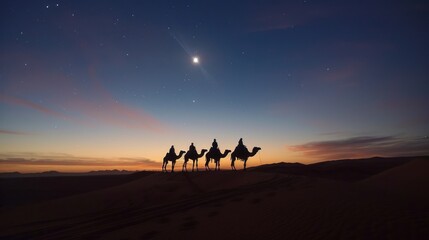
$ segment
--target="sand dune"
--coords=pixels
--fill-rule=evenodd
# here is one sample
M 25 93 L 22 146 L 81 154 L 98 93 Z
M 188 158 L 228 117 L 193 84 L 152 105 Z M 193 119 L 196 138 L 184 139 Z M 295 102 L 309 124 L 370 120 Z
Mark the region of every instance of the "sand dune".
M 121 185 L 58 199 L 54 199 L 40 203 L 1 208 L 0 221 L 0 237 L 7 239 L 186 239 L 364 239 L 425 239 L 429 234 L 429 205 L 424 201 L 410 201 L 410 188 L 413 192 L 422 193 L 427 189 L 427 178 L 423 176 L 429 170 L 427 161 L 412 161 L 377 174 L 365 180 L 356 182 L 334 180 L 317 176 L 294 175 L 272 171 L 225 172 L 173 173 L 155 173 Z M 378 187 L 390 186 L 398 191 L 379 191 Z
M 425 201 L 429 201 L 429 160 L 415 160 L 388 170 L 370 177 L 362 181 L 362 184 L 376 188 L 399 194 L 417 199 L 420 198 L 424 198 Z M 422 187 L 424 186 L 428 188 Z

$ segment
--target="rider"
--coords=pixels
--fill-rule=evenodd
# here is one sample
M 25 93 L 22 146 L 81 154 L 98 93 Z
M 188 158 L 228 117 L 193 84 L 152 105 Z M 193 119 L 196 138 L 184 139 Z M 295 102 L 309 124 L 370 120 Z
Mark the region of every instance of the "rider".
M 212 147 L 211 147 L 209 152 L 212 154 L 215 154 L 220 155 L 220 151 L 218 147 L 218 144 L 215 138 L 212 144 Z
M 241 137 L 240 139 L 236 148 L 235 147 L 235 152 L 244 152 L 248 149 L 247 148 L 243 143 L 243 141 Z
M 175 156 L 176 155 L 174 147 L 174 145 L 172 145 L 169 151 L 169 153 L 171 156 Z
M 212 144 L 212 148 L 214 149 L 218 149 L 218 144 L 216 140 L 215 138 Z
M 188 152 L 191 154 L 196 154 L 197 153 L 196 149 L 193 142 L 192 144 L 191 142 L 191 146 L 190 144 Z

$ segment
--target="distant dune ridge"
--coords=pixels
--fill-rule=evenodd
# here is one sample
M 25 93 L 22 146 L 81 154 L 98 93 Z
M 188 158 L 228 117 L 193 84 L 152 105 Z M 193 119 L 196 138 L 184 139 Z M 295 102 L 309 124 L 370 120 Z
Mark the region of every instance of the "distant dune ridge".
M 417 160 L 411 161 L 399 166 L 382 172 L 378 174 L 372 176 L 362 181 L 362 185 L 363 184 L 399 194 L 403 194 L 405 193 L 408 197 L 425 198 L 429 197 L 429 161 L 426 159 L 419 159 Z
M 249 168 L 247 172 L 236 171 L 172 173 L 142 172 L 127 175 L 63 177 L 44 178 L 34 186 L 38 178 L 18 178 L 0 179 L 2 196 L 10 195 L 0 209 L 0 239 L 283 239 L 429 239 L 429 157 L 407 157 L 403 158 L 378 158 L 334 161 L 305 165 L 297 163 L 281 163 Z M 66 188 L 61 194 L 43 197 L 37 195 L 30 201 L 23 201 L 22 198 L 32 198 L 26 191 L 34 193 L 57 191 L 62 187 Z

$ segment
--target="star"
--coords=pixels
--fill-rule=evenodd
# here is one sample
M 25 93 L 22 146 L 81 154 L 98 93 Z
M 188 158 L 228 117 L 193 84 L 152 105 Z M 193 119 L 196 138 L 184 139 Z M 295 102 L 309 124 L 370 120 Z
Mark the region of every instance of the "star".
M 193 57 L 193 62 L 194 64 L 198 64 L 199 62 L 199 58 L 196 56 Z

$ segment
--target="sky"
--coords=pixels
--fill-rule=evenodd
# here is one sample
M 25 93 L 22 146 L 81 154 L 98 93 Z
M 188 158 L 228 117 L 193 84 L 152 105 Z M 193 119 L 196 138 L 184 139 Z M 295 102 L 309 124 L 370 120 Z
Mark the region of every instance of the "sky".
M 210 147 L 215 137 L 221 150 L 234 149 L 241 137 L 249 149 L 257 146 L 263 149 L 248 161 L 248 167 L 280 161 L 309 163 L 327 160 L 379 156 L 429 155 L 429 4 L 425 1 L 197 1 L 36 1 L 1 0 L 0 79 L 0 171 L 35 172 L 53 170 L 70 172 L 109 169 L 145 170 L 160 169 L 163 156 L 173 144 L 176 150 L 187 150 L 192 141 L 199 150 Z M 228 169 L 230 161 L 228 157 L 221 161 L 221 169 Z M 198 64 L 192 61 L 198 56 Z M 237 163 L 238 170 L 243 164 Z

